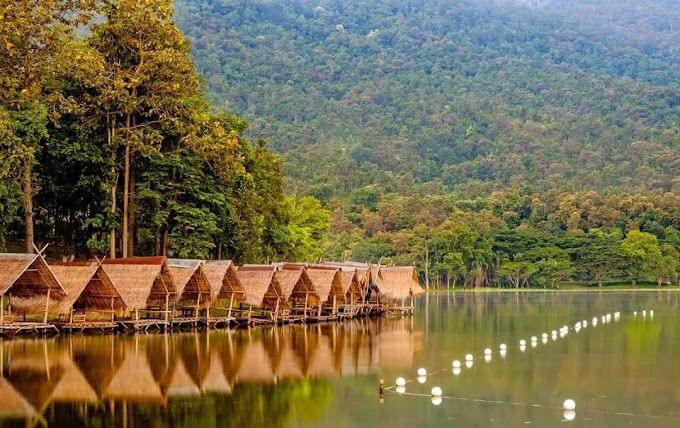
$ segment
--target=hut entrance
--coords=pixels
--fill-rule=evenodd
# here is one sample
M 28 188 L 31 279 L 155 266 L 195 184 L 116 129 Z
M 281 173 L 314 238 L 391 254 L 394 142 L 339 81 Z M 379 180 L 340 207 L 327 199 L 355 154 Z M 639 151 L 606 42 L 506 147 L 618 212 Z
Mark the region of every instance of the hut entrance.
M 220 326 L 227 327 L 231 322 L 241 323 L 245 323 L 246 319 L 242 316 L 243 312 L 237 312 L 235 309 L 241 305 L 245 300 L 246 295 L 245 290 L 237 275 L 236 269 L 232 261 L 228 260 L 224 261 L 207 261 L 203 269 L 208 280 L 211 288 L 213 306 L 206 309 L 206 318 L 209 326 Z

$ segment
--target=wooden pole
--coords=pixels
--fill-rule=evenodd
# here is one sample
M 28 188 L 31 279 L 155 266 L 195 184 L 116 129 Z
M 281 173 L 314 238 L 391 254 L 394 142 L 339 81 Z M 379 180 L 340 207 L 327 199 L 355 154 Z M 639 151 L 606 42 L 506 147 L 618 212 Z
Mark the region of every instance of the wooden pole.
M 4 293 L 0 295 L 0 325 L 4 325 Z
M 166 288 L 165 301 L 165 315 L 164 317 L 166 322 L 168 322 L 169 312 L 169 294 Z
M 230 299 L 228 313 L 228 319 L 230 319 L 232 315 L 233 304 L 234 300 L 234 293 L 232 292 L 230 296 Z
M 47 324 L 48 315 L 49 305 L 50 298 L 51 288 L 48 288 L 46 299 L 45 310 L 43 320 L 43 324 Z
M 114 302 L 114 298 L 113 295 L 110 299 L 111 315 L 111 322 L 113 323 L 115 320 L 115 309 Z
M 308 291 L 305 295 L 304 310 L 304 317 L 306 321 L 307 316 L 308 300 L 309 294 Z
M 195 306 L 195 318 L 198 318 L 199 306 L 200 306 L 201 296 L 200 289 L 197 296 L 196 308 Z

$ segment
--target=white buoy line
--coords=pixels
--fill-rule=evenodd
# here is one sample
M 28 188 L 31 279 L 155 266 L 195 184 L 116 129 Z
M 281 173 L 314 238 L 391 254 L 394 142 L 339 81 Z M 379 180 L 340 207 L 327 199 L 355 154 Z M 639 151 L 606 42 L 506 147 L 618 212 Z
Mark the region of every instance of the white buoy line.
M 552 341 L 556 341 L 558 336 L 563 339 L 571 329 L 577 333 L 582 329 L 588 328 L 588 320 L 577 321 L 571 328 L 567 325 L 563 325 L 557 330 L 551 330 Z M 609 313 L 593 317 L 590 325 L 595 328 L 598 323 L 598 318 L 601 319 L 603 324 L 609 324 L 612 320 L 619 321 L 622 314 L 618 311 L 613 313 Z M 406 384 L 413 381 L 414 379 L 407 380 L 403 377 L 398 377 L 393 385 L 387 387 L 386 390 L 397 388 L 399 393 L 404 393 Z M 419 383 L 423 384 L 427 382 L 428 372 L 426 368 L 422 367 L 416 371 L 416 376 L 415 380 Z M 462 372 L 463 363 L 456 359 L 451 362 L 451 371 L 454 376 L 459 376 Z M 464 356 L 464 364 L 465 368 L 470 369 L 474 366 L 474 355 L 469 353 Z M 493 351 L 489 346 L 483 350 L 483 358 L 488 364 L 492 359 Z M 506 358 L 508 346 L 504 343 L 499 344 L 499 354 L 502 359 Z M 524 339 L 519 339 L 519 349 L 522 353 L 526 351 L 528 342 Z M 530 336 L 531 347 L 534 348 L 538 346 L 538 336 Z M 540 336 L 544 345 L 548 343 L 548 333 L 543 331 Z M 439 369 L 430 374 L 440 373 L 449 369 Z M 650 316 L 653 316 L 653 310 L 649 310 Z M 643 310 L 643 316 L 646 316 L 647 311 Z M 638 311 L 634 311 L 635 316 Z
M 463 400 L 483 403 L 506 404 L 522 406 L 553 408 L 557 409 L 558 407 L 545 405 L 510 402 L 472 398 L 445 396 L 441 387 L 435 386 L 431 388 L 430 395 L 406 392 L 405 386 L 409 381 L 402 377 L 398 377 L 394 385 L 386 388 L 387 392 L 394 387 L 396 394 L 404 395 L 430 397 L 432 404 L 438 406 L 446 399 Z M 564 325 L 558 330 L 551 330 L 552 341 L 556 341 L 558 333 L 561 338 L 566 336 L 571 328 L 576 332 L 588 327 L 588 320 L 583 320 L 575 323 L 573 327 Z M 680 417 L 674 417 L 627 413 L 629 412 L 618 412 L 591 410 L 586 413 L 597 413 L 613 415 L 642 417 L 673 420 L 680 420 Z M 576 402 L 570 398 L 566 398 L 562 404 L 563 416 L 565 421 L 571 421 L 575 419 Z M 618 322 L 621 318 L 621 314 L 618 310 L 612 314 L 608 313 L 599 317 L 603 324 L 608 324 L 613 320 Z M 418 383 L 426 383 L 428 371 L 424 368 L 419 368 L 416 372 Z M 452 374 L 456 376 L 460 375 L 462 363 L 458 360 L 451 360 Z M 471 354 L 465 354 L 465 368 L 472 368 L 475 357 Z M 493 352 L 491 348 L 485 348 L 483 353 L 485 362 L 491 362 Z M 499 345 L 500 358 L 505 358 L 507 351 L 507 346 L 504 342 Z M 643 317 L 649 316 L 653 318 L 654 310 L 642 310 Z M 522 339 L 519 341 L 521 353 L 526 350 L 526 340 Z M 540 336 L 544 345 L 548 342 L 548 333 L 544 332 Z M 532 336 L 530 340 L 532 347 L 536 347 L 538 340 L 538 336 Z M 598 323 L 598 317 L 593 317 L 590 325 L 595 328 Z M 447 370 L 441 369 L 433 372 L 433 374 L 442 372 Z M 637 316 L 637 311 L 634 311 L 634 316 Z

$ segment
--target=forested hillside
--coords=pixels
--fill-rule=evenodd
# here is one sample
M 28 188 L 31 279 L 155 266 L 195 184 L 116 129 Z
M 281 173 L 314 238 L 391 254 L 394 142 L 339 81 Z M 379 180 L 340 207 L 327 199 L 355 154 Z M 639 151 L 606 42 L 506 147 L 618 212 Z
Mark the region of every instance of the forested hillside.
M 218 106 L 241 113 L 252 122 L 254 135 L 271 138 L 276 148 L 286 154 L 287 168 L 294 186 L 323 193 L 329 180 L 333 189 L 349 190 L 370 182 L 388 182 L 397 176 L 410 175 L 417 181 L 441 180 L 447 187 L 482 181 L 487 188 L 527 182 L 537 188 L 643 190 L 653 188 L 669 190 L 678 184 L 671 173 L 678 166 L 680 79 L 679 27 L 664 19 L 655 28 L 648 28 L 661 3 L 667 7 L 664 17 L 678 16 L 678 2 L 555 1 L 531 9 L 512 1 L 474 2 L 456 0 L 240 1 L 210 0 L 178 0 L 177 21 L 193 42 L 196 61 Z M 612 18 L 612 27 L 602 27 L 595 13 L 588 13 L 587 3 L 596 3 L 597 10 L 635 11 L 630 22 Z

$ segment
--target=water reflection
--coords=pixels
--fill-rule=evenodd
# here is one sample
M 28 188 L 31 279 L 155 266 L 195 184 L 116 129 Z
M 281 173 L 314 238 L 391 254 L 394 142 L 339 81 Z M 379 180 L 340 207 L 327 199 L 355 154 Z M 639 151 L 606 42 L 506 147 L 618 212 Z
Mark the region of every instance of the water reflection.
M 48 339 L 28 339 L 5 341 L 0 344 L 0 362 L 2 366 L 0 382 L 0 419 L 5 424 L 14 420 L 43 421 L 46 414 L 51 422 L 75 414 L 84 424 L 99 419 L 127 425 L 133 413 L 137 419 L 146 412 L 170 412 L 174 402 L 185 403 L 199 397 L 202 406 L 209 402 L 205 397 L 230 396 L 236 389 L 246 402 L 258 395 L 260 400 L 271 400 L 274 390 L 262 392 L 269 387 L 285 391 L 298 385 L 318 390 L 316 400 L 330 379 L 378 372 L 386 368 L 399 369 L 412 367 L 418 334 L 413 331 L 413 319 L 396 320 L 354 320 L 340 324 L 331 324 L 183 334 L 117 336 L 76 336 Z

